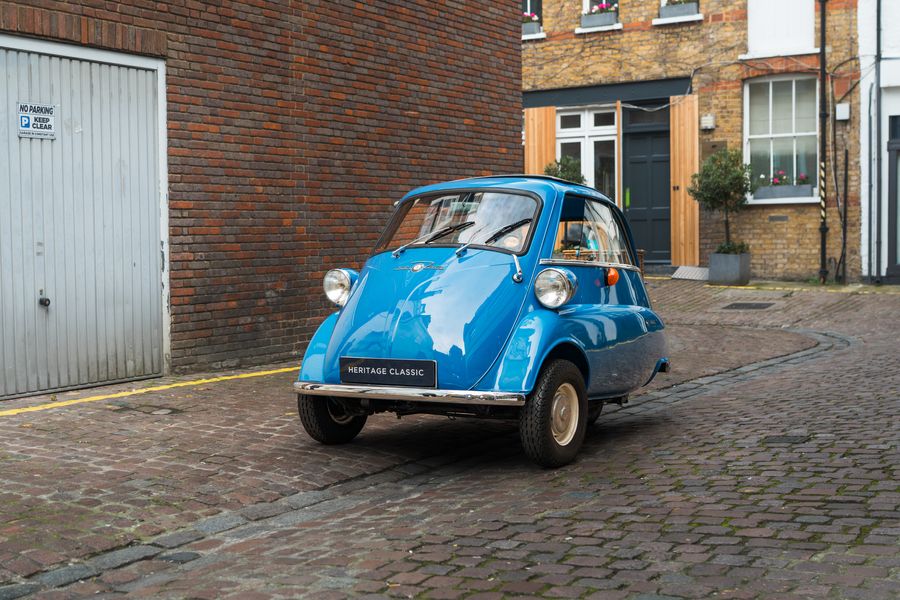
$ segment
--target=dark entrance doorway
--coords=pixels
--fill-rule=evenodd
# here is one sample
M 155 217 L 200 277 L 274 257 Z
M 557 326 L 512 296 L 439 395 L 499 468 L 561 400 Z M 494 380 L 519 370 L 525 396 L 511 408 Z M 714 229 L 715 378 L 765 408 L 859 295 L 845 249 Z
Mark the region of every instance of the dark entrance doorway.
M 671 262 L 670 196 L 670 156 L 669 111 L 667 107 L 659 110 L 628 109 L 624 111 L 623 136 L 623 206 L 634 236 L 636 247 L 644 250 L 646 263 L 667 264 Z
M 889 173 L 888 190 L 888 235 L 887 239 L 888 247 L 888 261 L 886 271 L 885 283 L 900 283 L 900 116 L 890 116 L 890 139 L 888 143 L 888 169 Z

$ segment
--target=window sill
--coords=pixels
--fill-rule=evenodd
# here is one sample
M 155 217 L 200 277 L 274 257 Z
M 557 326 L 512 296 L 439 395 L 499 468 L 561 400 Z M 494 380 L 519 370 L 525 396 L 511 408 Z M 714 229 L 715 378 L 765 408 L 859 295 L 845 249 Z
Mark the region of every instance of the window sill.
M 600 32 L 619 30 L 623 29 L 622 23 L 615 23 L 615 24 L 606 26 L 583 28 L 579 27 L 574 30 L 575 35 L 579 35 Z
M 811 196 L 807 197 L 798 197 L 776 198 L 756 200 L 751 197 L 748 197 L 747 206 L 785 205 L 808 204 L 818 204 L 820 199 L 816 196 Z
M 796 56 L 818 54 L 819 52 L 819 48 L 810 48 L 810 49 L 779 52 L 748 53 L 737 56 L 739 60 L 748 60 L 780 57 L 789 56 Z
M 660 18 L 655 18 L 651 21 L 653 26 L 661 26 L 673 24 L 701 21 L 705 18 L 701 12 L 696 14 L 676 17 Z
M 547 37 L 546 33 L 542 31 L 542 32 L 531 34 L 522 35 L 522 41 L 538 40 L 543 39 Z

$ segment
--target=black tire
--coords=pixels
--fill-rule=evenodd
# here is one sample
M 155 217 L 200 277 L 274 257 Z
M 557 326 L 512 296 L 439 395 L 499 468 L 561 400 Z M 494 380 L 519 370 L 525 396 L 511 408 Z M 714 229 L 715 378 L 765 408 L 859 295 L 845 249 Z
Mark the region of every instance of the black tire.
M 601 415 L 603 407 L 603 401 L 596 400 L 589 403 L 587 422 L 588 426 L 594 425 Z
M 519 426 L 520 439 L 526 455 L 540 466 L 551 468 L 560 467 L 573 461 L 584 441 L 587 425 L 588 410 L 584 380 L 581 371 L 571 362 L 564 360 L 554 360 L 544 366 L 534 389 L 527 399 L 520 413 Z M 570 419 L 565 419 L 567 423 L 574 426 L 574 430 L 568 428 L 555 437 L 553 416 L 554 400 L 558 392 L 565 394 L 570 393 L 570 389 L 574 389 L 577 399 L 572 405 L 577 406 L 578 412 L 573 424 Z
M 300 394 L 297 399 L 299 416 L 302 424 L 307 433 L 314 439 L 323 444 L 331 445 L 348 443 L 357 436 L 367 421 L 367 415 L 356 415 L 348 414 L 343 404 L 329 397 L 319 396 L 309 396 Z

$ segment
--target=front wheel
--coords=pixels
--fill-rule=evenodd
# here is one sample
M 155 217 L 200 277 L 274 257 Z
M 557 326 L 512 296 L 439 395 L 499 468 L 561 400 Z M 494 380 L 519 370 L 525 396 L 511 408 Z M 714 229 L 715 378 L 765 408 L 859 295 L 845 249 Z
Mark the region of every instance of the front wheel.
M 564 360 L 554 360 L 543 369 L 536 385 L 522 409 L 519 424 L 520 438 L 526 455 L 539 465 L 552 468 L 562 466 L 574 460 L 584 440 L 588 415 L 585 385 L 581 371 L 571 362 Z
M 329 445 L 347 443 L 353 440 L 363 428 L 367 419 L 367 415 L 357 415 L 349 412 L 346 405 L 340 401 L 329 397 L 317 396 L 309 396 L 301 394 L 297 398 L 299 415 L 302 424 L 307 433 L 314 439 L 321 443 Z

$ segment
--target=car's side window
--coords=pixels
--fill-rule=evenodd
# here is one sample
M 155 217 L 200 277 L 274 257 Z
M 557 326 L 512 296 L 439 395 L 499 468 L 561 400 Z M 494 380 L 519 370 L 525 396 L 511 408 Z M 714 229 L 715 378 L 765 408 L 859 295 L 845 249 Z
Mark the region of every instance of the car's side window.
M 558 259 L 619 264 L 632 264 L 627 248 L 627 243 L 623 232 L 610 208 L 601 202 L 574 196 L 567 196 L 564 201 L 552 257 Z

